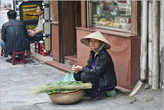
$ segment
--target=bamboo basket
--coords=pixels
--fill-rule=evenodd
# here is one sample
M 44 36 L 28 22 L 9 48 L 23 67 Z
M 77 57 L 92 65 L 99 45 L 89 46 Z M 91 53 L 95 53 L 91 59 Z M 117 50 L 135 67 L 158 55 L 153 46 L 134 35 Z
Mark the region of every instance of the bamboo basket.
M 79 102 L 83 97 L 84 95 L 84 90 L 75 90 L 75 91 L 63 93 L 58 93 L 50 95 L 49 96 L 52 102 L 56 104 L 71 104 Z

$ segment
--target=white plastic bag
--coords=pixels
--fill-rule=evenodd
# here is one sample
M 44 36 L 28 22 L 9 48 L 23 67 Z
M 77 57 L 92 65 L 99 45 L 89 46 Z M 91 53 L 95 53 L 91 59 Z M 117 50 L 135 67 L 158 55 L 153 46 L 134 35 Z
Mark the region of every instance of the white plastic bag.
M 66 82 L 67 81 L 75 81 L 74 76 L 72 70 L 71 72 L 65 75 L 63 80 Z

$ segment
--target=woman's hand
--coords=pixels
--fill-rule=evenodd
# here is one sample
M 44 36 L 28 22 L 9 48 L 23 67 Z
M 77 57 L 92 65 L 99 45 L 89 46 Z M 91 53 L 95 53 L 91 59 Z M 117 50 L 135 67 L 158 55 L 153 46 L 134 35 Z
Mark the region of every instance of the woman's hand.
M 72 67 L 72 71 L 75 73 L 77 73 L 81 71 L 82 71 L 82 66 L 76 65 L 78 66 L 73 65 Z
M 29 36 L 33 37 L 34 35 L 35 37 L 35 31 L 31 30 L 27 31 L 29 32 Z

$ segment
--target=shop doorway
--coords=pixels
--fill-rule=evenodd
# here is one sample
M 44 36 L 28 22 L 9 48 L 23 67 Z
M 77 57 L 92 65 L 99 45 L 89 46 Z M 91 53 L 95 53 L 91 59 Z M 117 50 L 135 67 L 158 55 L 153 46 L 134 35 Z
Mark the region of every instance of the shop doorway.
M 63 58 L 66 62 L 66 60 L 72 60 L 72 61 L 76 60 L 77 54 L 76 36 L 76 27 L 80 27 L 81 25 L 81 2 L 79 1 L 64 1 L 60 4 L 59 11 L 59 20 L 60 24 L 59 29 L 59 37 L 60 52 L 60 56 L 59 54 L 62 64 L 63 62 Z M 63 14 L 60 14 L 61 13 Z

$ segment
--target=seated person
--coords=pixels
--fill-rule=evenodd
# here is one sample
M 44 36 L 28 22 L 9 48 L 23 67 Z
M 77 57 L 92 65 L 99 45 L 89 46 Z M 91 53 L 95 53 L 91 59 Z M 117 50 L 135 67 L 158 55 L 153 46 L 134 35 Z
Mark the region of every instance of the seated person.
M 73 65 L 72 70 L 74 73 L 74 77 L 77 81 L 90 82 L 92 83 L 92 89 L 90 89 L 86 90 L 86 95 L 93 98 L 101 98 L 105 96 L 107 96 L 106 92 L 115 89 L 117 83 L 116 81 L 116 77 L 114 69 L 114 65 L 112 59 L 112 58 L 109 54 L 106 49 L 108 49 L 110 48 L 110 44 L 108 42 L 99 31 L 92 33 L 82 39 L 81 38 L 81 42 L 87 46 L 89 46 L 91 50 L 90 52 L 90 56 L 87 65 L 83 67 L 79 65 Z
M 8 55 L 13 55 L 11 54 L 15 51 L 23 51 L 27 48 L 28 42 L 28 40 L 26 39 L 28 35 L 24 25 L 23 23 L 17 20 L 16 19 L 16 12 L 13 10 L 11 10 L 7 12 L 7 14 L 9 21 L 4 24 L 3 23 L 2 29 L 1 36 L 2 34 L 2 38 L 1 45 L 3 49 L 4 47 L 6 57 Z
M 2 40 L 1 40 L 0 44 L 1 46 L 1 50 L 2 48 L 4 52 L 5 50 L 5 42 Z M 6 57 L 9 55 L 5 54 L 3 55 Z
M 38 5 L 37 7 L 36 14 L 37 12 L 37 16 L 39 16 L 38 24 L 36 28 L 32 30 L 28 30 L 29 36 L 29 40 L 30 42 L 28 43 L 32 42 L 37 41 L 43 40 L 43 32 L 42 34 L 43 30 L 43 10 L 44 12 L 42 5 Z M 27 55 L 30 55 L 31 54 L 30 49 L 30 47 L 29 48 L 27 51 Z M 29 46 L 31 45 L 29 43 Z
M 28 30 L 31 42 L 32 41 L 37 41 L 42 40 L 43 36 L 43 32 L 42 34 L 43 30 L 43 9 L 42 5 L 38 5 L 37 8 L 36 12 L 39 17 L 38 23 L 37 27 L 33 30 Z

